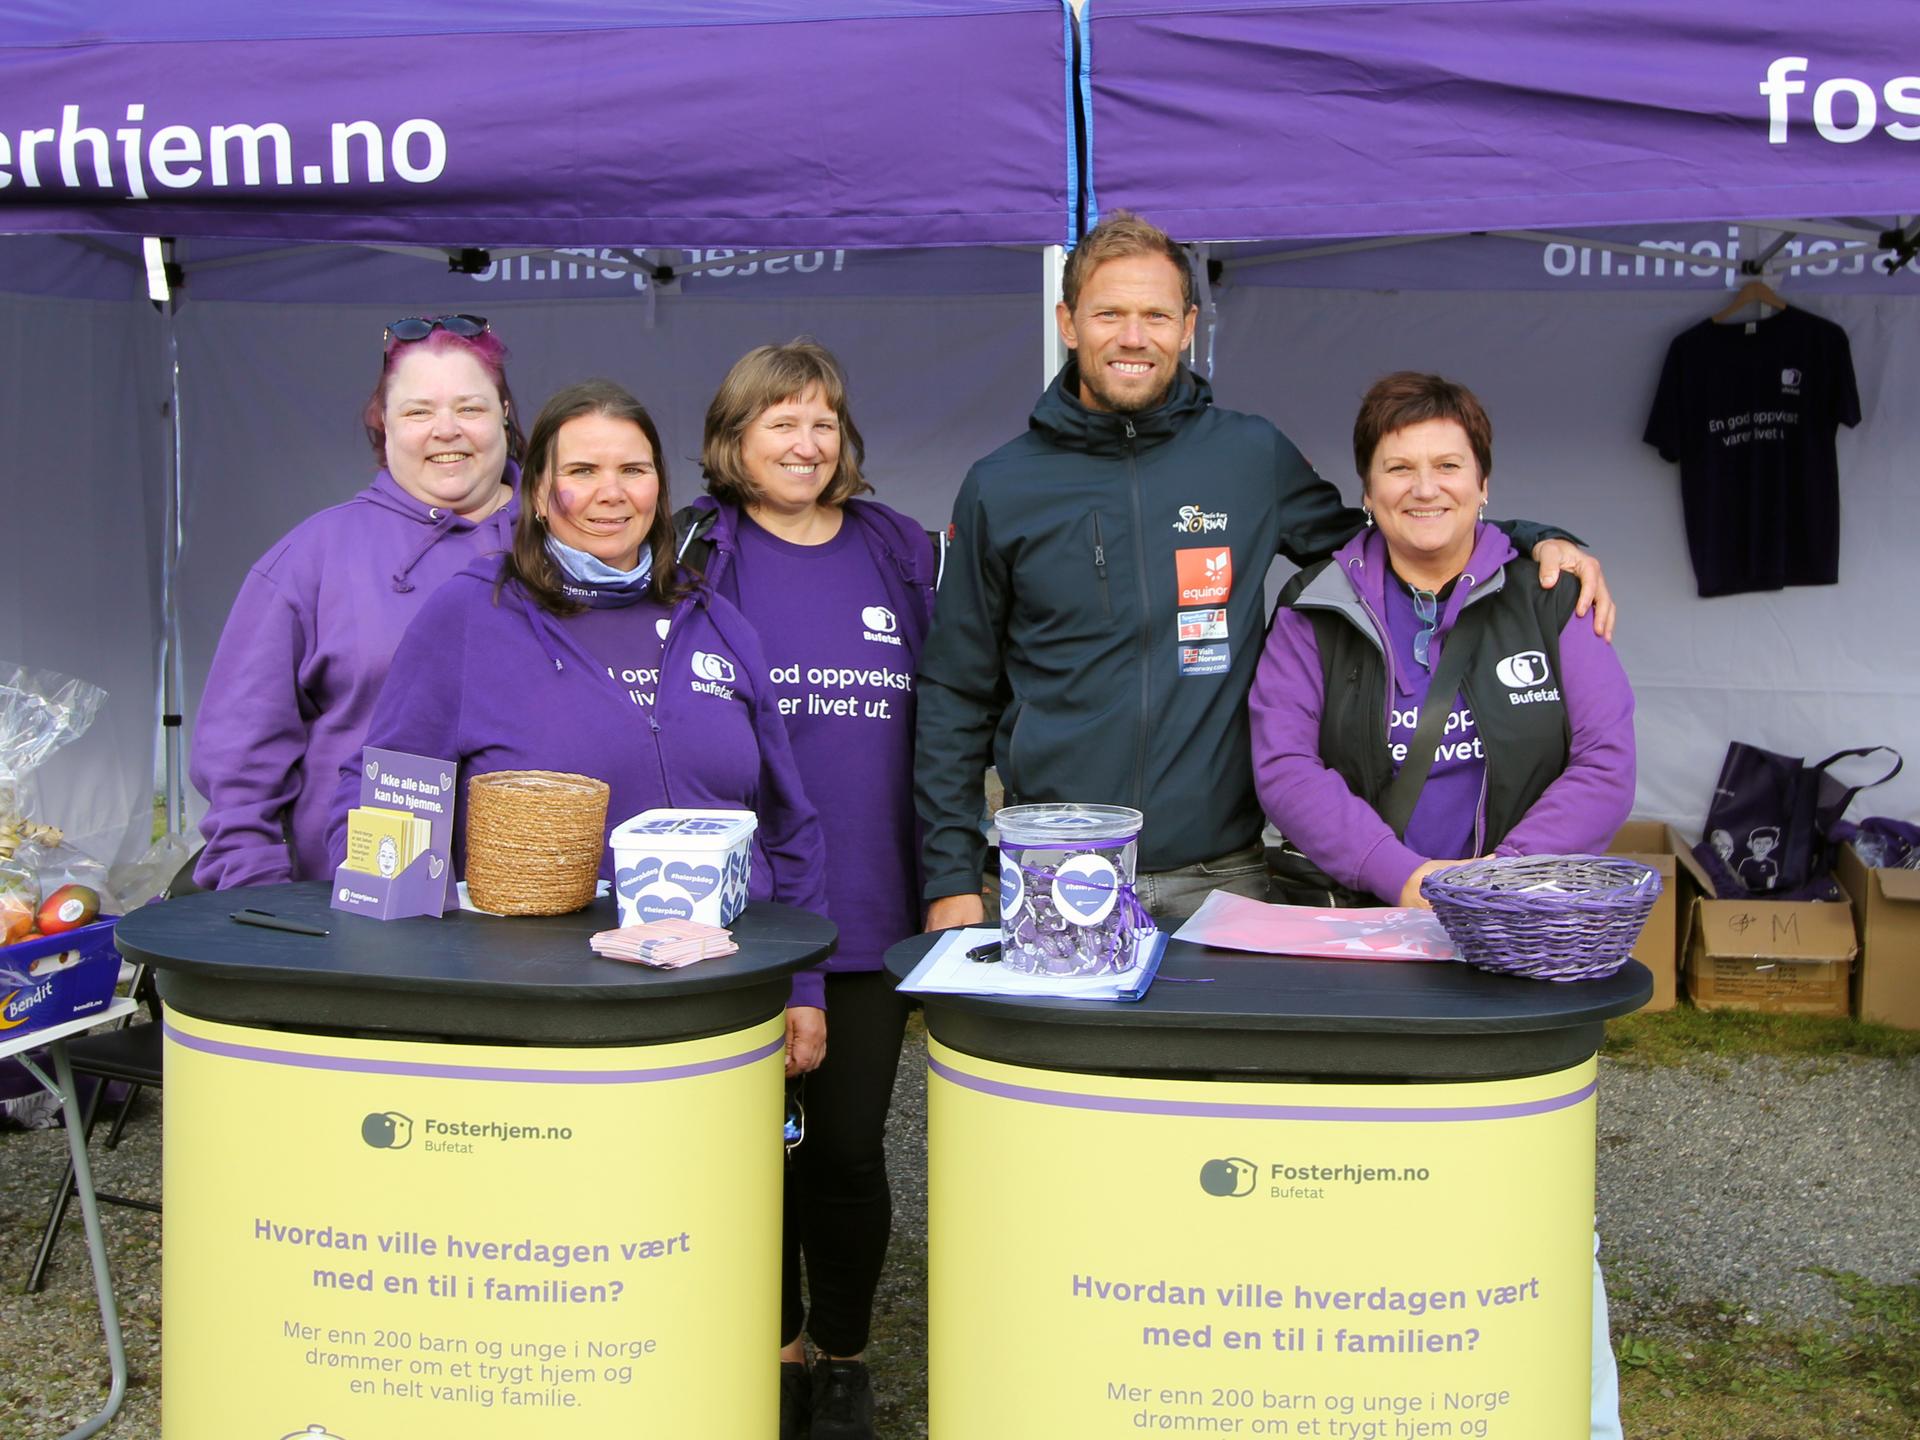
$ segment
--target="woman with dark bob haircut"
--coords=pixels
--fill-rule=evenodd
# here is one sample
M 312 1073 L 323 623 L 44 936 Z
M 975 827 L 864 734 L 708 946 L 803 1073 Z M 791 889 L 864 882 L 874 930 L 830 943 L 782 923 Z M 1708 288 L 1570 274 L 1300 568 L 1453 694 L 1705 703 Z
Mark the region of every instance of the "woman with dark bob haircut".
M 863 495 L 864 442 L 849 410 L 845 380 L 832 354 L 810 339 L 753 349 L 730 369 L 707 413 L 702 456 L 708 491 L 680 516 L 686 555 L 757 630 L 786 703 L 796 765 L 825 830 L 827 911 L 839 928 L 839 946 L 820 970 L 799 977 L 822 1062 L 792 1085 L 805 1118 L 805 1139 L 791 1152 L 785 1195 L 780 1436 L 818 1440 L 872 1440 L 873 1397 L 865 1360 L 873 1300 L 890 1233 L 891 1205 L 883 1138 L 908 1007 L 880 966 L 884 948 L 920 928 L 916 831 L 911 784 L 915 673 L 932 606 L 934 565 L 931 543 L 920 525 Z M 806 1338 L 818 1353 L 811 1375 L 806 1367 Z
M 609 826 L 655 806 L 745 809 L 757 814 L 749 895 L 825 912 L 820 824 L 802 789 L 757 636 L 734 607 L 676 566 L 664 449 L 646 408 L 612 381 L 596 380 L 566 387 L 543 408 L 529 436 L 524 497 L 510 553 L 473 564 L 431 597 L 402 639 L 368 727 L 367 744 L 457 761 L 464 779 L 499 770 L 542 769 L 591 775 L 610 785 Z M 335 863 L 344 858 L 347 810 L 359 801 L 358 755 L 340 770 L 329 840 Z M 456 813 L 455 866 L 464 867 L 464 804 Z M 611 857 L 603 851 L 601 876 L 612 880 Z
M 1471 390 L 1436 375 L 1400 371 L 1377 382 L 1364 397 L 1354 428 L 1354 454 L 1368 526 L 1333 557 L 1300 573 L 1283 590 L 1250 695 L 1254 769 L 1259 798 L 1288 845 L 1282 898 L 1306 904 L 1425 906 L 1419 884 L 1429 874 L 1475 856 L 1602 852 L 1630 811 L 1635 789 L 1633 694 L 1615 651 L 1574 615 L 1571 588 L 1540 589 L 1537 566 L 1483 518 L 1492 464 L 1492 424 Z M 1619 1438 L 1617 1378 L 1608 1335 L 1604 1287 L 1595 1261 L 1591 1437 Z M 1432 688 L 1448 655 L 1454 657 L 1444 695 Z

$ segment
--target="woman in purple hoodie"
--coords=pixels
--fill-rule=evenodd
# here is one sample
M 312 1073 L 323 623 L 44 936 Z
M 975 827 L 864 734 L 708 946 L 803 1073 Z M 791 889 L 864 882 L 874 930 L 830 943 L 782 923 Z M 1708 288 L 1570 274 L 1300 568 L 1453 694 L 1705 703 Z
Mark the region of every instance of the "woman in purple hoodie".
M 801 787 L 758 639 L 732 605 L 682 574 L 675 561 L 666 472 L 657 430 L 646 410 L 622 388 L 603 379 L 565 387 L 549 401 L 534 424 L 527 450 L 526 493 L 508 554 L 477 560 L 430 596 L 402 638 L 367 727 L 366 744 L 455 761 L 462 779 L 501 770 L 542 769 L 592 775 L 608 783 L 610 826 L 654 807 L 747 809 L 757 814 L 749 895 L 825 913 L 820 824 Z M 335 864 L 345 857 L 348 810 L 359 802 L 359 752 L 337 770 L 328 849 Z M 795 1041 L 790 1011 L 789 1073 L 817 1063 L 805 1040 Z M 817 1007 L 818 975 L 796 979 L 794 1005 Z M 464 867 L 464 801 L 455 815 L 455 870 Z M 613 879 L 611 854 L 603 851 L 601 876 Z
M 1492 462 L 1492 425 L 1472 392 L 1439 376 L 1400 371 L 1377 382 L 1364 398 L 1353 434 L 1368 528 L 1330 559 L 1299 574 L 1283 590 L 1251 691 L 1252 745 L 1257 792 L 1291 852 L 1281 894 L 1299 904 L 1425 906 L 1419 883 L 1429 874 L 1473 856 L 1603 851 L 1630 811 L 1636 782 L 1632 691 L 1614 650 L 1574 617 L 1571 587 L 1539 588 L 1536 565 L 1483 519 Z M 1604 1287 L 1595 1261 L 1591 1440 L 1618 1440 L 1617 1378 L 1608 1336 Z M 1462 676 L 1443 696 L 1430 688 L 1448 650 L 1465 646 Z M 1421 716 L 1436 704 L 1446 708 L 1423 729 Z
M 883 1135 L 908 1009 L 880 963 L 885 948 L 920 929 L 916 823 L 911 795 L 915 673 L 931 610 L 935 577 L 932 545 L 921 526 L 885 506 L 862 498 L 864 448 L 837 361 L 825 348 L 805 339 L 751 351 L 733 366 L 708 409 L 702 458 L 709 493 L 683 513 L 684 553 L 754 626 L 769 657 L 800 775 L 825 829 L 827 911 L 839 928 L 839 946 L 824 968 L 823 1064 L 793 1085 L 805 1115 L 805 1139 L 790 1152 L 785 1204 L 780 1436 L 824 1440 L 872 1440 L 873 1398 L 863 1357 L 892 1218 Z M 811 1376 L 805 1366 L 805 1335 L 819 1352 Z
M 254 565 L 242 585 L 217 648 L 197 716 L 189 776 L 209 805 L 200 827 L 206 843 L 194 876 L 203 887 L 218 888 L 327 877 L 327 814 L 339 766 L 356 755 L 398 639 L 434 589 L 477 557 L 511 546 L 517 466 L 524 444 L 504 369 L 507 350 L 482 316 L 444 315 L 395 321 L 386 328 L 383 365 L 363 417 L 379 472 L 366 490 L 302 522 Z

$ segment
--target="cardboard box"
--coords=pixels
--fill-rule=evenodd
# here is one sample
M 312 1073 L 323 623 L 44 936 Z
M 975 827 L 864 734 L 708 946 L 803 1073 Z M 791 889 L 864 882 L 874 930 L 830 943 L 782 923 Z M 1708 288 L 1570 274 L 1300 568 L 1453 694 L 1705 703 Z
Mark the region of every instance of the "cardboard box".
M 1855 974 L 1855 1012 L 1860 1019 L 1912 1029 L 1920 1029 L 1920 871 L 1866 867 L 1850 844 L 1842 850 L 1837 875 L 1851 898 L 1860 933 L 1860 958 Z
M 1679 960 L 1685 941 L 1683 923 L 1691 913 L 1692 881 L 1677 867 L 1676 854 L 1688 848 L 1685 840 L 1670 826 L 1657 821 L 1628 821 L 1609 845 L 1608 853 L 1636 860 L 1655 869 L 1661 877 L 1662 890 L 1632 951 L 1632 956 L 1651 971 L 1655 989 L 1644 1010 L 1651 1012 L 1671 1010 L 1678 1003 Z
M 1851 977 L 1857 946 L 1852 908 L 1847 902 L 1769 901 L 1745 897 L 1719 899 L 1689 850 L 1675 857 L 1695 888 L 1686 962 L 1687 991 L 1695 1006 L 1845 1017 L 1851 1012 Z
M 107 917 L 55 936 L 35 936 L 0 949 L 0 1036 L 46 1028 L 105 1009 L 119 977 L 120 957 L 112 941 L 117 917 Z

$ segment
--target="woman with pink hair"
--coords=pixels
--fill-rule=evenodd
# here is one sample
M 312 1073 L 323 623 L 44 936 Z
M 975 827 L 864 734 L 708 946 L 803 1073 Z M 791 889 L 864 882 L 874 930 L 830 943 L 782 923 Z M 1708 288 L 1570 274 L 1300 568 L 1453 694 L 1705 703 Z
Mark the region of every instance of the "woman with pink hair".
M 511 549 L 523 439 L 505 373 L 506 349 L 483 316 L 453 314 L 399 319 L 386 326 L 381 371 L 363 416 L 379 473 L 356 497 L 309 517 L 269 550 L 249 571 L 223 631 L 198 711 L 189 776 L 209 805 L 200 827 L 206 843 L 194 875 L 200 885 L 216 889 L 327 876 L 327 814 L 340 764 L 356 754 L 400 637 L 432 591 L 481 555 Z

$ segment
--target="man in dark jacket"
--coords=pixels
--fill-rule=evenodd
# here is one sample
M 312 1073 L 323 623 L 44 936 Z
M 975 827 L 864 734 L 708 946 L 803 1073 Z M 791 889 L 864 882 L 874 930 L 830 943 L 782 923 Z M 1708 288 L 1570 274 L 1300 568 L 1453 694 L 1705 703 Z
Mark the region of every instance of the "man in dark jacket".
M 1158 918 L 1184 918 L 1212 888 L 1265 894 L 1262 816 L 1253 785 L 1246 701 L 1265 628 L 1263 579 L 1276 553 L 1301 565 L 1325 557 L 1360 529 L 1362 518 L 1269 421 L 1213 407 L 1209 384 L 1180 363 L 1198 319 L 1186 257 L 1163 231 L 1123 211 L 1097 225 L 1068 259 L 1057 320 L 1072 357 L 1033 409 L 1028 432 L 974 465 L 954 503 L 953 544 L 919 675 L 915 794 L 924 825 L 928 928 L 981 922 L 982 776 L 994 763 L 1012 803 L 1067 801 L 1129 805 L 1142 810 L 1139 897 Z M 1562 568 L 1573 569 L 1603 634 L 1613 614 L 1596 561 L 1535 525 L 1505 525 L 1551 586 Z

